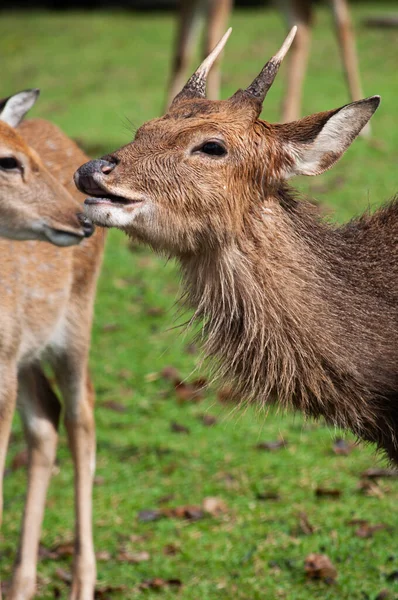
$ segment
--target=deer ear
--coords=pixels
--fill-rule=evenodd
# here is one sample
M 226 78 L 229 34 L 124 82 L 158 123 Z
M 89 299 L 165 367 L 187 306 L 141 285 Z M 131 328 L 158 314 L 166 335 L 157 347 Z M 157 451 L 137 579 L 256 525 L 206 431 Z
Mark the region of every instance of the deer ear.
M 15 128 L 21 122 L 25 115 L 32 107 L 35 103 L 39 95 L 39 89 L 31 89 L 16 94 L 0 101 L 0 121 L 3 121 Z
M 369 98 L 352 103 L 335 110 L 306 117 L 296 122 L 279 125 L 285 149 L 290 157 L 291 165 L 284 174 L 288 178 L 295 175 L 318 175 L 332 167 L 343 154 L 367 123 L 379 105 L 381 96 L 374 96 Z

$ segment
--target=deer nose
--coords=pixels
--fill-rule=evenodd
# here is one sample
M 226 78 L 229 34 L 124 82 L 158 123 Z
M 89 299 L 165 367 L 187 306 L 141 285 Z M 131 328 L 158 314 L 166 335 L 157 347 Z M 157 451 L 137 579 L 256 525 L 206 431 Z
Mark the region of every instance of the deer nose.
M 74 181 L 77 188 L 84 193 L 94 193 L 99 187 L 99 183 L 102 176 L 106 176 L 110 174 L 116 166 L 117 162 L 104 159 L 95 159 L 84 164 L 74 173 Z M 95 175 L 99 176 L 97 183 Z
M 82 213 L 77 213 L 77 217 L 83 229 L 84 237 L 89 237 L 93 234 L 95 230 L 95 226 L 94 225 L 87 216 L 86 216 Z

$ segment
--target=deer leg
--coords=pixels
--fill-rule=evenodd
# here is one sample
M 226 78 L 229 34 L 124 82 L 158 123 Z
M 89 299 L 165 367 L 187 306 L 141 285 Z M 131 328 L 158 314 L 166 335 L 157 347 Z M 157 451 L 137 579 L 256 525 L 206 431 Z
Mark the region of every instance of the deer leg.
M 288 67 L 287 83 L 282 105 L 282 122 L 288 122 L 296 120 L 301 117 L 302 94 L 303 83 L 307 66 L 310 46 L 312 19 L 312 8 L 310 0 L 285 0 L 281 4 L 287 17 L 289 28 L 296 24 L 298 28 L 296 36 L 288 55 Z
M 0 363 L 0 528 L 2 521 L 3 499 L 3 479 L 6 456 L 11 427 L 12 420 L 15 409 L 17 390 L 17 374 L 16 365 L 5 362 Z M 1 582 L 0 585 L 0 600 L 2 595 L 1 592 Z
M 358 60 L 352 23 L 348 7 L 346 0 L 331 0 L 335 22 L 336 29 L 342 61 L 351 99 L 353 101 L 359 100 L 363 98 L 363 93 L 360 80 Z M 370 135 L 370 124 L 368 123 L 361 132 L 361 135 Z
M 214 48 L 222 36 L 225 32 L 232 8 L 232 0 L 209 0 L 208 5 L 208 9 L 207 26 L 205 30 L 204 59 Z M 217 100 L 220 94 L 220 59 L 218 58 L 210 71 L 207 80 L 207 94 L 210 99 Z
M 93 600 L 96 577 L 96 569 L 92 529 L 92 490 L 95 467 L 95 428 L 93 412 L 94 393 L 90 378 L 88 374 L 85 359 L 79 355 L 72 358 L 66 356 L 55 368 L 57 378 L 63 397 L 65 405 L 65 424 L 74 464 L 75 476 L 75 548 L 72 585 L 70 600 Z
M 165 109 L 167 110 L 175 96 L 179 93 L 185 84 L 186 72 L 191 59 L 194 46 L 197 39 L 200 22 L 205 5 L 205 0 L 180 0 L 178 27 L 176 43 L 173 60 L 171 76 L 168 91 L 168 95 Z
M 35 591 L 38 548 L 42 523 L 44 512 L 46 495 L 56 454 L 58 435 L 58 428 L 61 405 L 40 367 L 35 367 L 23 370 L 19 375 L 18 382 L 18 406 L 23 422 L 28 448 L 28 486 L 24 512 L 22 522 L 21 535 L 10 592 L 7 596 L 7 600 L 28 600 L 34 597 Z

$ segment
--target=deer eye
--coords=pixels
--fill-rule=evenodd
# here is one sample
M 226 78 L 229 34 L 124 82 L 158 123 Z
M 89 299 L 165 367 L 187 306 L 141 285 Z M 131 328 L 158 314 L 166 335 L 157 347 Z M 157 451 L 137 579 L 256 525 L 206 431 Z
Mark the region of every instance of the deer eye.
M 223 145 L 219 142 L 214 141 L 210 141 L 205 143 L 198 149 L 198 151 L 211 156 L 221 156 L 226 155 L 227 151 Z
M 21 168 L 19 162 L 15 159 L 11 157 L 3 157 L 5 158 L 0 158 L 0 169 L 5 170 L 13 170 Z

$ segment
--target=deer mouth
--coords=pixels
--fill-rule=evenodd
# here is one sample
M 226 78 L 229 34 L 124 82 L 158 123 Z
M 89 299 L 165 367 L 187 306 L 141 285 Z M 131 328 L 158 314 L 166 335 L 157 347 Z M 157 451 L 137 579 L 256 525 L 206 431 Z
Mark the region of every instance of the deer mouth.
M 85 200 L 84 205 L 100 205 L 104 204 L 106 205 L 127 206 L 141 203 L 143 200 L 139 198 L 135 199 L 128 199 L 121 196 L 110 194 L 103 193 L 100 195 L 92 195 Z

